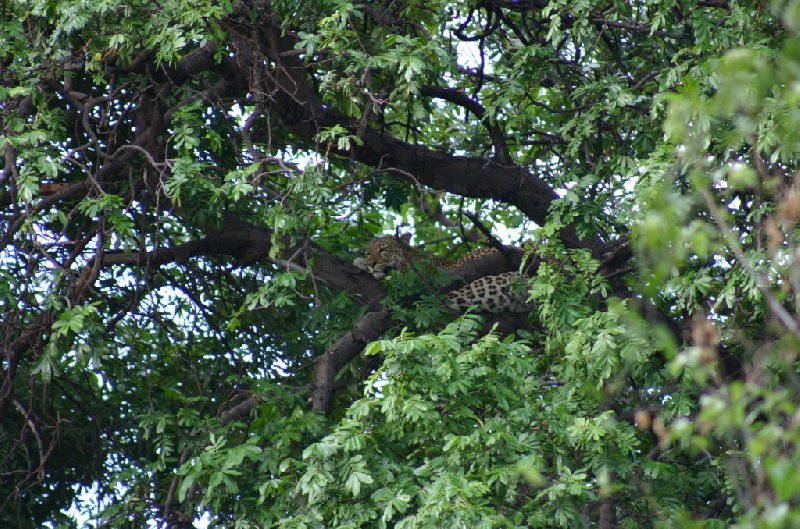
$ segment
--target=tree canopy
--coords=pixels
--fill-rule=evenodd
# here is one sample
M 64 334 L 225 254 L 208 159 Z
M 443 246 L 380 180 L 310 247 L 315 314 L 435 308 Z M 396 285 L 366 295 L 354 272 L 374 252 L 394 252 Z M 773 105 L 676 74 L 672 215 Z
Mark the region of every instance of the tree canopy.
M 159 0 L 6 0 L 0 6 L 0 276 L 0 523 L 3 527 L 470 528 L 787 528 L 800 526 L 800 318 L 800 178 L 800 1 L 399 0 Z M 422 264 L 379 281 L 351 264 L 375 237 L 408 232 L 421 256 L 453 258 L 485 245 L 498 248 L 500 259 L 476 259 L 453 277 Z M 473 279 L 510 270 L 524 271 L 530 314 L 453 313 L 443 303 L 443 292 Z

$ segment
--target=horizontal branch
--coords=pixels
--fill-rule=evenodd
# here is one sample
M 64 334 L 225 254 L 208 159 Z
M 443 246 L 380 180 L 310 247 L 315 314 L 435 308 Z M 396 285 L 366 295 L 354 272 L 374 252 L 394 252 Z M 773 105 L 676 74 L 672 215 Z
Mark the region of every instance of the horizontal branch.
M 209 234 L 204 238 L 146 252 L 133 253 L 118 251 L 103 253 L 101 266 L 124 265 L 156 267 L 169 263 L 179 264 L 187 262 L 190 258 L 198 256 L 227 255 L 233 257 L 239 265 L 247 265 L 268 258 L 271 245 L 271 230 L 254 226 L 237 220 L 230 220 L 225 223 L 220 231 Z M 333 288 L 350 292 L 365 304 L 373 303 L 382 298 L 384 293 L 381 283 L 350 264 L 310 243 L 301 242 L 290 246 L 288 237 L 285 237 L 283 254 L 293 256 L 293 263 L 282 263 L 305 268 L 309 263 L 312 274 Z

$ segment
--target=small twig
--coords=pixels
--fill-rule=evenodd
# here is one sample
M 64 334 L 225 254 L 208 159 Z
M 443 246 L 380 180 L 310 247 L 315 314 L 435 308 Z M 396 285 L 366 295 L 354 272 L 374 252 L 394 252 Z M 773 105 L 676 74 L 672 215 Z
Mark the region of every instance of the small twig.
M 478 229 L 489 241 L 491 246 L 504 253 L 507 250 L 505 245 L 499 241 L 485 225 L 478 219 L 477 215 L 468 211 L 464 211 L 464 215 L 468 217 L 475 225 Z
M 42 467 L 45 460 L 45 456 L 42 439 L 41 438 L 36 424 L 31 417 L 32 413 L 25 409 L 21 402 L 15 398 L 11 402 L 17 410 L 22 414 L 31 430 L 36 440 L 39 452 L 40 469 Z

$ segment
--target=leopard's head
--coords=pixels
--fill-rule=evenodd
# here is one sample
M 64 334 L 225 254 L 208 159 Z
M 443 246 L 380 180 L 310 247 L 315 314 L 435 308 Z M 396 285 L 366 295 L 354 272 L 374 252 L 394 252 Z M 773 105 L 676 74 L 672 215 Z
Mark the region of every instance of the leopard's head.
M 376 278 L 383 278 L 389 271 L 406 268 L 409 264 L 410 243 L 411 234 L 405 234 L 401 236 L 385 236 L 374 239 L 367 245 L 365 262 L 368 270 Z

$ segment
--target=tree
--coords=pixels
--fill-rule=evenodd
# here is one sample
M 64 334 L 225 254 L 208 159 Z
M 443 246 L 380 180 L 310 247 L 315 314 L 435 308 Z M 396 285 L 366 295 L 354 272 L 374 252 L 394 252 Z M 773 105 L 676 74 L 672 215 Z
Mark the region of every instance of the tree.
M 0 520 L 8 527 L 144 526 L 191 527 L 200 520 L 217 527 L 794 527 L 800 523 L 798 329 L 800 183 L 795 176 L 800 146 L 800 11 L 796 2 L 576 2 L 525 0 L 347 2 L 343 1 L 10 1 L 0 6 L 0 101 L 3 373 L 0 389 Z M 502 249 L 493 259 L 477 259 L 451 278 L 423 264 L 380 282 L 352 265 L 371 239 L 397 230 L 411 232 L 422 255 L 448 257 L 485 245 Z M 526 270 L 531 314 L 453 314 L 441 302 L 446 288 L 511 269 Z

